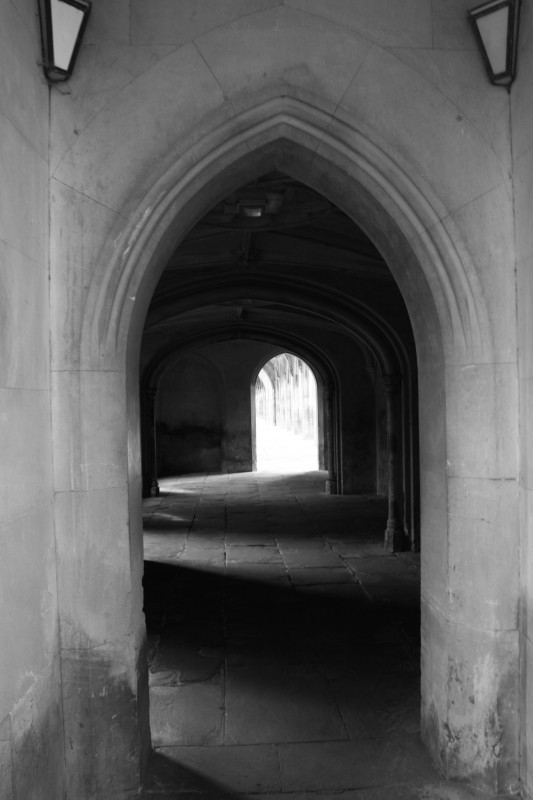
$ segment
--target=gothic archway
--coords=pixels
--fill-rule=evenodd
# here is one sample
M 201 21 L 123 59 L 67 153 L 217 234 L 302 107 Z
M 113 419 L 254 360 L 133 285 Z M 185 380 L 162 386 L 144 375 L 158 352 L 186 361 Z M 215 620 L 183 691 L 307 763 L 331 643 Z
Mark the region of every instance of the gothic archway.
M 113 419 L 127 409 L 125 418 L 114 430 L 114 442 L 94 441 L 100 461 L 114 465 L 107 476 L 123 509 L 120 524 L 114 530 L 114 574 L 129 600 L 128 608 L 114 608 L 110 624 L 115 645 L 107 651 L 95 684 L 104 686 L 118 663 L 127 664 L 116 690 L 129 698 L 118 735 L 135 762 L 148 745 L 144 702 L 146 676 L 142 653 L 143 624 L 140 602 L 141 564 L 139 419 L 136 368 L 143 324 L 150 297 L 169 252 L 196 220 L 231 188 L 268 169 L 281 170 L 314 188 L 341 208 L 365 230 L 384 256 L 404 296 L 416 338 L 420 380 L 421 522 L 424 551 L 422 578 L 423 614 L 423 660 L 422 705 L 424 738 L 446 773 L 500 785 L 500 761 L 495 750 L 504 733 L 512 752 L 516 723 L 514 710 L 497 712 L 501 690 L 515 661 L 485 606 L 480 610 L 476 580 L 458 583 L 449 560 L 459 558 L 475 577 L 474 562 L 491 543 L 478 541 L 466 545 L 456 516 L 450 513 L 450 501 L 460 508 L 460 517 L 475 515 L 475 498 L 460 488 L 460 480 L 450 482 L 450 465 L 460 464 L 469 470 L 468 438 L 461 437 L 460 406 L 463 394 L 486 390 L 483 403 L 490 411 L 498 402 L 498 386 L 474 367 L 467 375 L 462 366 L 491 362 L 491 327 L 465 248 L 458 254 L 460 237 L 449 220 L 445 226 L 438 213 L 438 201 L 428 196 L 383 152 L 352 127 L 296 100 L 280 98 L 241 114 L 196 143 L 190 152 L 177 159 L 173 153 L 157 178 L 124 213 L 99 257 L 100 269 L 88 293 L 80 357 L 86 372 L 67 401 L 81 422 L 76 436 L 82 450 L 90 436 L 90 424 L 104 384 L 111 402 L 108 415 Z M 453 700 L 472 685 L 472 673 L 489 656 L 491 680 L 475 680 L 476 722 L 473 726 Z M 463 617 L 457 615 L 457 602 L 465 616 L 471 607 L 484 624 L 475 642 L 464 635 Z M 103 535 L 87 556 L 88 568 L 109 547 L 111 535 Z M 483 447 L 496 448 L 488 413 Z M 131 730 L 144 732 L 143 744 L 131 745 Z M 94 517 L 85 514 L 77 531 L 95 525 Z M 89 504 L 101 487 L 96 480 L 84 500 Z M 73 685 L 78 685 L 83 659 L 72 670 Z M 112 712 L 111 702 L 97 727 Z

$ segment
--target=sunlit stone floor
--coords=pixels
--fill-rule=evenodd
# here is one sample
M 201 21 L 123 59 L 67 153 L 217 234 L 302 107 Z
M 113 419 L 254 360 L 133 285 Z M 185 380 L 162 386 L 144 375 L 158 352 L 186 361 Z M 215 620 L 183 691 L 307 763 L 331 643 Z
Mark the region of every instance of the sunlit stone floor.
M 293 433 L 257 417 L 256 422 L 256 445 L 257 469 L 262 472 L 273 472 L 286 474 L 291 473 L 303 473 L 318 469 L 318 446 L 316 441 Z
M 325 472 L 302 475 L 248 474 L 192 477 L 162 481 L 162 497 L 145 501 L 145 604 L 149 633 L 151 727 L 154 751 L 143 797 L 147 800 L 228 800 L 235 798 L 311 800 L 458 799 L 478 796 L 440 780 L 419 740 L 419 563 L 416 554 L 386 555 L 381 546 L 386 510 L 382 499 L 324 495 Z

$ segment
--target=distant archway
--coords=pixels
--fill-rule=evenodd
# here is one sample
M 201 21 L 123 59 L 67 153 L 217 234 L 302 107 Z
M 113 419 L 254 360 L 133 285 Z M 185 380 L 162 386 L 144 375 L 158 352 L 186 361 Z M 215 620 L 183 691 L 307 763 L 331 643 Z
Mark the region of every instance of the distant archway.
M 319 409 L 317 380 L 310 366 L 302 359 L 290 353 L 281 353 L 274 356 L 261 367 L 252 388 L 252 412 L 255 416 L 255 435 L 253 445 L 254 468 L 258 471 L 305 472 L 318 470 L 324 462 L 323 449 L 323 438 L 319 434 Z M 322 458 L 319 457 L 319 448 L 322 441 Z

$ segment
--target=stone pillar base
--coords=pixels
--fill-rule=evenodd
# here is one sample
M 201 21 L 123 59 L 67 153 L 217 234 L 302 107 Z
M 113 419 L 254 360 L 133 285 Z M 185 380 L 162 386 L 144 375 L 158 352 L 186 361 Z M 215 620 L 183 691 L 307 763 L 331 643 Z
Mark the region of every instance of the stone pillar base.
M 325 490 L 326 494 L 331 495 L 336 495 L 337 493 L 337 483 L 336 479 L 327 478 L 325 484 Z
M 401 552 L 404 548 L 406 537 L 403 528 L 399 527 L 396 523 L 388 524 L 387 525 L 384 536 L 384 549 L 388 552 Z

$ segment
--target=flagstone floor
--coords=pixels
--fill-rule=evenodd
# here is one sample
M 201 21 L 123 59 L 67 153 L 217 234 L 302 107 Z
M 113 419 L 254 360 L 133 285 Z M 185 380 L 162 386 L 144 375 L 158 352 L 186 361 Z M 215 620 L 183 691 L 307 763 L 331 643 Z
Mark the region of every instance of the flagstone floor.
M 143 796 L 147 800 L 329 800 L 462 800 L 477 797 L 466 788 L 441 781 L 419 738 L 419 566 L 417 554 L 387 555 L 381 547 L 387 507 L 382 499 L 324 495 L 325 472 L 299 474 L 256 473 L 186 477 L 162 481 L 162 496 L 145 501 L 145 609 L 149 633 L 151 729 L 154 749 Z

